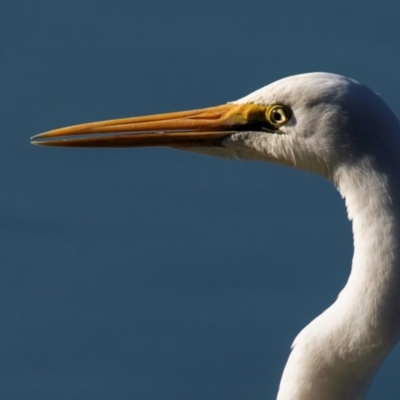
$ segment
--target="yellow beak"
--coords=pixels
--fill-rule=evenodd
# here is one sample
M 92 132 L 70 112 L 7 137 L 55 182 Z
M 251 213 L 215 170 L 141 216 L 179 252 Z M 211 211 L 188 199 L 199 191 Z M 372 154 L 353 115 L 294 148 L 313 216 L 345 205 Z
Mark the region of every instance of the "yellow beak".
M 177 148 L 203 146 L 219 146 L 224 138 L 240 130 L 266 130 L 266 115 L 268 107 L 255 104 L 228 104 L 214 107 L 196 110 L 111 120 L 82 124 L 53 130 L 32 137 L 32 144 L 46 146 L 77 147 L 127 147 L 164 146 Z

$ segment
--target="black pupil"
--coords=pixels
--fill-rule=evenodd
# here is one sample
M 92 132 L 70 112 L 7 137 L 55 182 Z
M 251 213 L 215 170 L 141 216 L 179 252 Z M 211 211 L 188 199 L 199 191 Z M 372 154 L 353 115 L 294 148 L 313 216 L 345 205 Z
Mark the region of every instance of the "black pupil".
M 279 111 L 275 111 L 273 115 L 274 115 L 274 117 L 275 121 L 280 122 L 282 120 L 282 116 L 280 112 Z

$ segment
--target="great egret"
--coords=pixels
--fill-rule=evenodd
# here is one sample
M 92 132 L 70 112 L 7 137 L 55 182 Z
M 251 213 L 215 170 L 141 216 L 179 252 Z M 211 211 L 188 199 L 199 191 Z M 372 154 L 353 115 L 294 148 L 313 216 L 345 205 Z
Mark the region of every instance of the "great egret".
M 400 255 L 399 251 L 400 207 L 400 122 L 381 98 L 367 87 L 349 78 L 329 73 L 310 73 L 285 78 L 256 91 L 241 99 L 224 105 L 198 110 L 90 123 L 55 130 L 35 136 L 32 143 L 47 146 L 93 147 L 166 146 L 229 158 L 275 162 L 322 175 L 335 185 L 345 200 L 349 218 L 352 222 L 355 247 L 350 278 L 334 303 L 300 332 L 295 340 L 280 383 L 277 400 L 347 400 L 363 399 L 378 368 L 399 339 L 400 329 Z

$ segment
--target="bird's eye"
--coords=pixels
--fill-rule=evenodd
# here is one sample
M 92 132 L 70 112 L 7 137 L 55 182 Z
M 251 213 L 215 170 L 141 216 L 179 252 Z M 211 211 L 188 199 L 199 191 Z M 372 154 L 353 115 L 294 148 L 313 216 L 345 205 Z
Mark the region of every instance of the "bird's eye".
M 291 116 L 291 112 L 289 108 L 285 106 L 281 105 L 274 105 L 268 109 L 266 117 L 269 122 L 274 128 L 278 128 L 286 124 L 289 120 Z

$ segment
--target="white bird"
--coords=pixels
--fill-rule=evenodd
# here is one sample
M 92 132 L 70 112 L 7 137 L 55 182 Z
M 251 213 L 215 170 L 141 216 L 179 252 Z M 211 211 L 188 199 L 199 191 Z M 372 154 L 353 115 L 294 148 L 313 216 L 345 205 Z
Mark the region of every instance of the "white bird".
M 352 222 L 355 247 L 350 277 L 334 303 L 300 332 L 295 340 L 280 383 L 277 400 L 353 400 L 364 399 L 373 378 L 385 358 L 398 341 L 400 332 L 400 122 L 381 98 L 366 86 L 346 77 L 325 73 L 309 73 L 285 78 L 256 91 L 239 100 L 220 106 L 199 110 L 91 123 L 51 131 L 34 137 L 32 143 L 49 146 L 94 147 L 166 146 L 229 158 L 267 161 L 286 165 L 322 175 L 333 183 L 345 200 L 349 218 Z

